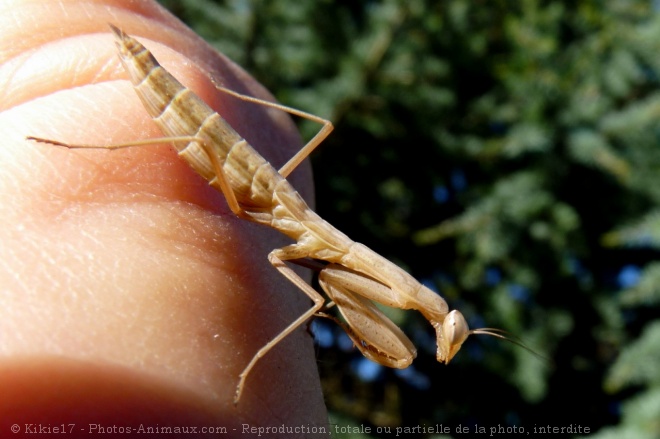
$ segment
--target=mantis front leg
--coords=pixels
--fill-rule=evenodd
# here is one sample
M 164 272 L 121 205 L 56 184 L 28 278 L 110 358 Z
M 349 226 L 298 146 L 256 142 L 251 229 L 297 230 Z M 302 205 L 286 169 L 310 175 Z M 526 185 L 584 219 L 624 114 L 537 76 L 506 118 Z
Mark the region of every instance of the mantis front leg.
M 384 366 L 401 369 L 408 367 L 416 356 L 416 348 L 404 333 L 369 300 L 364 297 L 380 293 L 383 297 L 390 294 L 388 287 L 363 275 L 336 264 L 330 264 L 319 273 L 319 282 L 323 289 L 339 310 L 347 324 L 337 321 L 347 333 L 357 347 L 365 357 Z

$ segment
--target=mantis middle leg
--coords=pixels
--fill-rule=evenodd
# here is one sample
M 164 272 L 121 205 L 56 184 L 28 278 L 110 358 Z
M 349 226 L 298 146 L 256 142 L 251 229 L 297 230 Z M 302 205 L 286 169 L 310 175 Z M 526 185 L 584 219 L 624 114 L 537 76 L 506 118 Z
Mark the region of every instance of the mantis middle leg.
M 241 396 L 246 379 L 249 373 L 256 364 L 258 360 L 265 356 L 270 350 L 287 336 L 308 320 L 319 312 L 323 306 L 325 299 L 293 270 L 283 261 L 300 259 L 307 256 L 301 253 L 301 248 L 294 244 L 286 247 L 274 250 L 269 255 L 269 262 L 284 276 L 297 287 L 313 301 L 313 306 L 301 315 L 274 338 L 261 348 L 256 353 L 240 375 L 234 399 L 234 404 L 237 404 Z

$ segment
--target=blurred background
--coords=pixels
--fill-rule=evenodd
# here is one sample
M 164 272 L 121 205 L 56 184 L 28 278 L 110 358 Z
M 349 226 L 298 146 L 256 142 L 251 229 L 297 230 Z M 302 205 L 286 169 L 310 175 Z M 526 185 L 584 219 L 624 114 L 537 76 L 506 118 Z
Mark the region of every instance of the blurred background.
M 512 344 L 486 336 L 471 336 L 449 366 L 436 363 L 434 331 L 416 312 L 385 311 L 410 337 L 420 352 L 412 367 L 398 372 L 366 361 L 334 322 L 315 321 L 319 366 L 332 424 L 371 429 L 371 433 L 334 434 L 338 438 L 393 437 L 397 427 L 450 427 L 450 435 L 415 433 L 415 437 L 460 437 L 455 428 L 522 428 L 533 435 L 543 427 L 588 427 L 591 438 L 660 438 L 660 112 L 660 2 L 648 0 L 576 1 L 380 0 L 225 0 L 161 0 L 162 4 L 268 87 L 280 102 L 332 120 L 337 128 L 313 155 L 318 213 L 339 229 L 405 268 L 466 315 L 470 326 L 503 328 L 549 359 L 543 360 Z M 320 127 L 301 121 L 302 134 L 309 139 Z

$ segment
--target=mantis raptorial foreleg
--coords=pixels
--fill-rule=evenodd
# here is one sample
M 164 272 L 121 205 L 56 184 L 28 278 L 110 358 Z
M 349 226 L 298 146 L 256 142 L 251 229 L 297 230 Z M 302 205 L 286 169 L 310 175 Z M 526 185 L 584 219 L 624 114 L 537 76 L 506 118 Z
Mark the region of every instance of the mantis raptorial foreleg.
M 358 294 L 366 299 L 374 301 L 389 307 L 403 309 L 410 309 L 414 307 L 407 300 L 391 288 L 363 274 L 336 264 L 331 264 L 322 271 L 323 284 L 336 288 L 340 288 Z
M 364 356 L 378 363 L 389 367 L 398 368 L 408 367 L 416 356 L 416 349 L 406 335 L 369 300 L 365 298 L 375 290 L 385 290 L 387 287 L 373 280 L 334 264 L 330 264 L 319 273 L 319 282 L 325 292 L 332 300 L 346 321 L 346 325 L 340 323 L 354 343 Z

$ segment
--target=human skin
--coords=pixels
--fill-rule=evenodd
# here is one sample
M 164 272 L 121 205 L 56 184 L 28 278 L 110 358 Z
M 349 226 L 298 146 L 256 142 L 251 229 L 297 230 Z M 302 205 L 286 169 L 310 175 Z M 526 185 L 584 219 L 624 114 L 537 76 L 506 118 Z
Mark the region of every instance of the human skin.
M 269 99 L 268 93 L 239 68 L 212 50 L 187 28 L 152 1 L 5 0 L 0 3 L 0 108 L 0 199 L 0 435 L 16 423 L 23 432 L 30 423 L 73 426 L 72 433 L 88 433 L 90 426 L 218 426 L 239 437 L 248 426 L 327 426 L 327 415 L 322 397 L 311 337 L 303 328 L 293 333 L 260 360 L 247 379 L 243 397 L 236 408 L 232 401 L 238 377 L 256 351 L 310 306 L 309 300 L 267 263 L 268 251 L 287 244 L 287 240 L 267 228 L 238 219 L 230 212 L 222 195 L 211 188 L 166 145 L 135 147 L 114 151 L 69 149 L 27 141 L 29 135 L 70 142 L 101 145 L 162 136 L 142 107 L 119 62 L 108 23 L 113 23 L 145 44 L 173 75 L 217 110 L 271 162 L 282 164 L 302 146 L 297 133 L 288 116 L 228 97 L 213 87 L 208 72 L 231 89 Z M 310 168 L 303 163 L 289 178 L 307 200 L 312 197 Z M 316 437 L 308 430 L 286 437 Z

